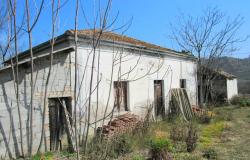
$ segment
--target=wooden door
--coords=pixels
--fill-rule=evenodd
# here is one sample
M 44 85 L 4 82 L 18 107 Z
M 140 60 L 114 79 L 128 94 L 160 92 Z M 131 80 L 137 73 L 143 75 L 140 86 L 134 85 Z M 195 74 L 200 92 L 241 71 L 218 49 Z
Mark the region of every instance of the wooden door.
M 165 81 L 161 80 L 155 80 L 154 83 L 154 96 L 155 110 L 156 116 L 163 116 L 165 112 L 164 101 L 164 88 L 163 84 L 164 86 L 163 82 Z
M 127 91 L 128 85 L 126 81 L 115 81 L 114 84 L 114 90 L 115 102 L 115 106 L 118 110 L 119 111 L 128 111 L 127 96 L 128 92 Z

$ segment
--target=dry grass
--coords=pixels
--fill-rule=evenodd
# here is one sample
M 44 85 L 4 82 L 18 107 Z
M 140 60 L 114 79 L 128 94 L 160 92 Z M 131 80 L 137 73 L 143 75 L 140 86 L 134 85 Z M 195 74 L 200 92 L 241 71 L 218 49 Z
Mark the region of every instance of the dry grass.
M 223 132 L 219 142 L 213 146 L 218 153 L 218 159 L 225 160 L 231 159 L 240 160 L 246 160 L 250 159 L 250 111 L 250 107 L 247 107 L 239 108 L 230 107 L 224 110 L 225 114 L 227 114 L 227 112 L 231 112 L 233 117 L 232 121 L 228 122 L 228 127 Z M 225 108 L 218 108 L 219 112 Z
M 212 111 L 216 113 L 210 124 L 199 124 L 199 135 L 198 146 L 195 151 L 191 154 L 187 153 L 186 149 L 185 142 L 173 142 L 174 148 L 171 154 L 172 154 L 175 160 L 196 160 L 204 159 L 202 156 L 203 152 L 209 148 L 212 148 L 217 154 L 217 160 L 246 160 L 250 159 L 250 107 L 245 107 L 228 106 L 224 107 L 216 108 Z M 171 127 L 177 123 L 162 121 L 152 123 L 147 134 L 140 133 L 130 137 L 132 142 L 132 148 L 133 152 L 122 156 L 118 159 L 127 160 L 142 160 L 148 156 L 148 152 L 149 150 L 147 145 L 149 138 L 154 135 L 159 137 L 163 137 L 170 138 L 170 133 Z M 53 154 L 49 153 L 51 154 L 47 154 L 34 157 L 35 160 L 40 158 L 49 160 L 52 159 L 75 159 L 75 156 L 71 154 Z

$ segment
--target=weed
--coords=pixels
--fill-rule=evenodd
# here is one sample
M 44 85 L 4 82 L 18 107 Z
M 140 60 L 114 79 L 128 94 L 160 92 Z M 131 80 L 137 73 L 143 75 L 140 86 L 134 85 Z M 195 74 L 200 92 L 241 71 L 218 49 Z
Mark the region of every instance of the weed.
M 193 122 L 191 122 L 188 126 L 188 134 L 186 138 L 187 151 L 190 152 L 194 151 L 195 147 L 196 148 L 198 136 L 197 131 L 198 131 L 197 128 Z
M 215 121 L 219 122 L 220 121 L 230 121 L 234 120 L 234 115 L 233 117 L 232 111 L 223 111 L 225 112 L 221 112 L 218 114 L 217 115 L 215 119 Z
M 217 153 L 214 149 L 210 148 L 209 148 L 203 151 L 203 157 L 209 159 L 207 160 L 212 160 L 217 159 Z
M 199 123 L 204 124 L 209 124 L 211 121 L 213 114 L 208 111 L 204 111 L 199 114 L 196 114 L 196 117 Z
M 53 160 L 53 153 L 52 152 L 48 152 L 44 154 L 37 154 L 32 157 L 32 160 Z
M 180 121 L 176 122 L 172 125 L 172 126 L 170 130 L 170 140 L 171 138 L 174 142 L 179 141 L 185 141 L 187 135 L 187 131 L 186 124 Z
M 163 159 L 168 160 L 172 160 L 172 157 L 169 152 L 170 151 L 172 150 L 172 145 L 168 139 L 160 137 L 155 137 L 151 138 L 151 139 L 149 143 L 149 146 L 151 151 L 151 155 L 153 160 Z
M 177 153 L 179 154 L 175 154 L 174 157 L 175 160 L 200 160 L 203 158 L 199 156 L 199 155 L 187 153 Z
M 122 155 L 132 152 L 132 143 L 131 139 L 132 140 L 129 135 L 125 134 L 124 135 L 114 138 L 112 141 L 108 142 L 108 145 L 106 150 L 107 156 L 112 158 L 116 158 Z
M 138 154 L 132 156 L 132 160 L 146 160 L 144 159 L 146 158 L 141 155 L 136 155 Z
M 87 159 L 98 159 L 101 157 L 106 157 L 110 159 L 116 158 L 122 155 L 132 152 L 132 139 L 130 135 L 126 134 L 125 134 L 110 140 L 105 140 L 97 142 L 93 141 L 88 149 L 88 152 Z

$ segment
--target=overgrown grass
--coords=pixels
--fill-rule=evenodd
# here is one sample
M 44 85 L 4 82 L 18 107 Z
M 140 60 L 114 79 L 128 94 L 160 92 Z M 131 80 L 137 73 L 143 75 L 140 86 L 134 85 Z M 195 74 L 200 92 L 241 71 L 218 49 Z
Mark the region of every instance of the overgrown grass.
M 193 153 L 188 153 L 185 138 L 181 138 L 177 141 L 171 139 L 171 129 L 178 127 L 187 127 L 186 122 L 179 119 L 172 121 L 167 121 L 151 122 L 148 129 L 139 129 L 130 134 L 124 135 L 110 144 L 111 150 L 106 150 L 109 154 L 106 159 L 131 160 L 144 160 L 150 157 L 149 151 L 153 148 L 166 148 L 175 160 L 200 160 L 209 158 L 212 159 L 226 160 L 231 159 L 247 160 L 250 156 L 250 133 L 250 107 L 226 106 L 224 107 L 214 108 L 213 111 L 215 114 L 210 123 L 206 124 L 195 122 L 198 126 L 198 143 L 196 148 Z M 60 159 L 60 157 L 73 157 L 76 155 L 70 155 L 67 153 L 60 153 L 53 157 L 53 153 L 45 153 L 47 154 L 37 155 L 33 157 L 34 160 L 38 160 L 42 159 L 47 160 L 56 159 Z M 93 155 L 99 154 L 103 148 L 103 144 L 99 143 L 96 149 L 90 149 L 89 152 Z M 182 131 L 186 133 L 186 130 Z
M 200 145 L 205 148 L 210 147 L 214 141 L 213 140 L 213 139 L 218 138 L 222 135 L 222 133 L 225 128 L 225 122 L 223 121 L 219 121 L 221 122 L 216 122 L 209 124 L 203 128 L 202 129 L 200 135 L 199 142 L 200 140 Z

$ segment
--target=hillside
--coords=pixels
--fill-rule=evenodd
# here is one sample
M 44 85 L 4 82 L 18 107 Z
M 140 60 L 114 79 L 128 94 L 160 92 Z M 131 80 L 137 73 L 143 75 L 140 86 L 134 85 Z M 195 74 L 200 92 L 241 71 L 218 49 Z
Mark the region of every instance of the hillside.
M 218 62 L 221 69 L 238 77 L 238 84 L 239 92 L 242 93 L 246 93 L 250 94 L 250 56 L 249 58 L 241 59 L 230 57 L 221 57 Z

